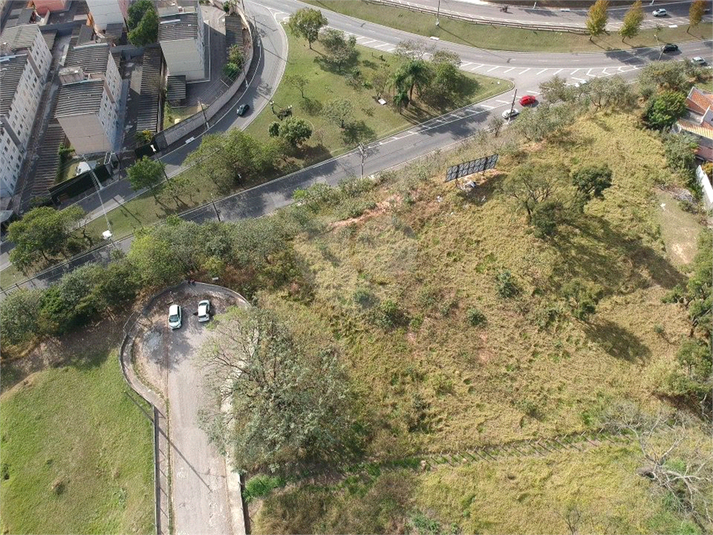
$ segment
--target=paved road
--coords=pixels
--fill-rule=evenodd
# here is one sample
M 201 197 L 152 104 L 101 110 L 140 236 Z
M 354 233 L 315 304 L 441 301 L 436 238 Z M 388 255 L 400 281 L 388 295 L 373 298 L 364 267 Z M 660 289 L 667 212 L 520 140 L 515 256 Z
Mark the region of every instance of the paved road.
M 564 77 L 572 83 L 593 77 L 619 74 L 628 79 L 633 79 L 638 69 L 650 61 L 659 59 L 660 53 L 654 49 L 642 49 L 595 54 L 540 54 L 491 51 L 440 41 L 436 45 L 441 48 L 455 51 L 461 55 L 463 70 L 514 80 L 520 96 L 525 93 L 537 94 L 538 84 L 556 74 Z M 367 174 L 380 171 L 446 146 L 471 135 L 485 124 L 490 114 L 502 112 L 512 99 L 512 93 L 508 93 L 479 104 L 402 132 L 394 136 L 371 144 L 365 168 Z M 260 216 L 289 203 L 293 191 L 319 181 L 334 185 L 348 176 L 359 174 L 360 157 L 353 151 L 344 155 L 239 194 L 216 203 L 223 220 Z M 330 25 L 356 35 L 359 42 L 365 46 L 384 51 L 393 50 L 398 42 L 409 38 L 434 43 L 421 37 L 325 11 Z M 277 21 L 285 19 L 289 13 L 305 5 L 295 0 L 263 0 L 262 4 Z M 702 56 L 711 58 L 711 41 L 682 44 L 680 57 Z M 186 220 L 202 221 L 216 218 L 212 205 L 208 205 L 185 215 Z M 106 248 L 72 261 L 69 268 L 91 260 L 106 261 L 109 252 Z M 37 284 L 44 285 L 58 278 L 67 267 L 61 267 L 40 276 Z M 173 171 L 177 170 L 188 151 L 181 150 L 169 155 Z M 264 29 L 266 38 L 280 39 L 281 31 L 273 25 Z M 240 119 L 226 117 L 220 128 L 240 125 Z M 258 92 L 251 96 L 264 106 L 267 102 L 265 96 Z M 129 248 L 128 238 L 117 245 L 125 250 Z M 102 213 L 94 211 L 98 218 Z M 665 55 L 664 60 L 673 58 Z
M 440 0 L 440 7 L 441 13 L 451 12 L 459 15 L 476 18 L 485 22 L 490 21 L 507 21 L 527 25 L 584 27 L 587 16 L 587 9 L 581 8 L 573 8 L 566 10 L 559 8 L 536 7 L 535 0 L 526 6 L 509 6 L 508 13 L 500 12 L 500 5 L 486 3 L 479 0 Z M 682 26 L 688 26 L 689 16 L 690 0 L 673 1 L 659 0 L 644 0 L 644 10 L 646 17 L 642 25 L 643 28 L 653 28 L 657 25 L 665 26 L 674 24 Z M 608 30 L 618 30 L 621 26 L 624 15 L 629 8 L 625 7 L 609 7 L 609 22 L 607 26 Z M 388 0 L 396 4 L 408 4 L 437 11 L 439 0 Z M 665 8 L 669 16 L 657 18 L 653 17 L 652 12 L 660 8 Z M 705 15 L 704 21 L 711 22 L 711 15 Z

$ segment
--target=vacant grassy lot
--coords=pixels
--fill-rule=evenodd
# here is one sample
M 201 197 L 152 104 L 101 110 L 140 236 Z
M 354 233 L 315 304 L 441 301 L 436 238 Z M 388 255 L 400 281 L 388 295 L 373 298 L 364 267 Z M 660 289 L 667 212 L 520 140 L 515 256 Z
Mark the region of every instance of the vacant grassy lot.
M 635 473 L 643 460 L 636 444 L 603 446 L 579 453 L 555 452 L 542 457 L 517 457 L 478 462 L 458 467 L 440 466 L 427 472 L 405 469 L 354 474 L 339 482 L 321 486 L 299 485 L 275 492 L 265 500 L 253 520 L 253 532 L 257 534 L 282 533 L 415 533 L 419 534 L 460 533 L 570 533 L 564 518 L 568 509 L 580 511 L 582 515 L 577 527 L 584 533 L 698 533 L 696 526 L 679 518 L 651 488 L 651 483 Z
M 2 465 L 0 496 L 2 503 L 2 528 L 4 533 L 128 533 L 145 534 L 153 532 L 153 478 L 151 425 L 139 408 L 128 398 L 115 350 L 88 348 L 74 357 L 76 363 L 35 373 L 2 395 L 0 402 Z
M 547 142 L 522 146 L 508 137 L 477 139 L 453 153 L 434 155 L 401 171 L 387 174 L 378 188 L 321 209 L 322 232 L 297 239 L 296 248 L 302 260 L 309 300 L 300 301 L 282 292 L 262 292 L 261 303 L 292 318 L 304 332 L 329 330 L 339 342 L 359 401 L 360 417 L 367 432 L 366 459 L 381 459 L 460 450 L 518 440 L 554 437 L 599 426 L 604 409 L 626 399 L 653 411 L 660 406 L 657 390 L 675 363 L 676 350 L 689 331 L 685 310 L 661 300 L 684 277 L 685 263 L 667 253 L 682 236 L 662 232 L 656 185 L 676 183 L 666 168 L 661 142 L 655 134 L 639 129 L 634 115 L 598 113 L 579 119 L 567 132 Z M 570 497 L 579 497 L 597 523 L 583 531 L 603 532 L 609 521 L 615 532 L 669 532 L 690 529 L 648 493 L 648 483 L 635 473 L 642 454 L 634 447 L 601 449 L 586 455 L 573 452 L 537 461 L 514 460 L 419 475 L 408 472 L 384 475 L 364 487 L 357 475 L 336 486 L 303 486 L 267 500 L 258 516 L 256 532 L 404 531 L 409 524 L 420 533 L 461 532 L 505 533 L 567 531 L 554 509 Z M 514 201 L 499 191 L 503 179 L 515 166 L 550 161 L 574 170 L 586 164 L 608 163 L 613 171 L 613 186 L 551 241 L 535 238 Z M 492 153 L 501 153 L 497 171 L 487 175 L 473 193 L 466 193 L 443 181 L 445 166 Z M 594 316 L 585 322 L 573 318 L 560 289 L 573 277 L 598 286 L 604 295 Z M 520 291 L 510 299 L 499 295 L 497 277 L 507 269 Z M 688 220 L 691 244 L 697 236 L 696 222 Z
M 314 50 L 310 50 L 306 41 L 295 37 L 288 32 L 289 50 L 288 60 L 283 80 L 274 96 L 275 111 L 293 105 L 293 116 L 308 120 L 313 126 L 313 136 L 305 145 L 302 153 L 295 156 L 306 165 L 329 156 L 335 156 L 353 147 L 360 141 L 370 141 L 404 129 L 410 125 L 421 122 L 472 102 L 480 101 L 510 89 L 511 83 L 493 78 L 468 74 L 462 94 L 446 108 L 434 109 L 418 99 L 400 115 L 390 103 L 391 98 L 387 91 L 384 97 L 388 105 L 380 105 L 376 100 L 376 90 L 365 86 L 374 72 L 383 69 L 394 72 L 400 60 L 396 56 L 357 46 L 359 56 L 354 65 L 343 68 L 343 72 L 339 72 L 327 62 L 324 49 L 318 41 L 312 45 Z M 342 130 L 321 113 L 323 108 L 331 99 L 344 98 L 353 104 L 353 126 Z M 261 140 L 269 139 L 268 128 L 271 123 L 278 120 L 270 107 L 266 107 L 245 132 Z M 285 82 L 287 78 L 297 74 L 304 76 L 310 81 L 305 88 L 303 97 L 299 89 Z M 359 83 L 349 83 L 349 72 L 358 71 L 361 77 Z
M 656 30 L 644 30 L 636 37 L 628 40 L 624 43 L 618 33 L 613 33 L 596 38 L 590 43 L 589 36 L 546 31 L 537 31 L 469 23 L 441 17 L 439 27 L 435 27 L 435 16 L 399 8 L 371 4 L 357 0 L 304 0 L 309 4 L 372 22 L 425 36 L 436 36 L 441 39 L 479 48 L 516 51 L 567 52 L 600 52 L 608 50 L 655 46 L 660 42 L 680 42 L 710 38 L 713 26 L 707 22 L 687 31 L 686 25 L 676 28 L 664 27 L 658 31 L 658 42 L 654 36 Z

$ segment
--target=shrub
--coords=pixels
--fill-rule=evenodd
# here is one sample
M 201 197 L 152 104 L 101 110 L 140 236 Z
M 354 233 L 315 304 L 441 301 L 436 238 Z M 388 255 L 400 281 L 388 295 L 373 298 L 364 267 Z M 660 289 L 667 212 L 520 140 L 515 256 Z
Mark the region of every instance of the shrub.
M 499 296 L 503 298 L 511 298 L 516 296 L 522 291 L 509 270 L 502 270 L 497 273 L 496 278 L 496 287 Z
M 408 315 L 401 308 L 397 303 L 392 300 L 386 300 L 379 305 L 374 316 L 375 322 L 384 329 L 392 329 L 401 326 L 407 325 L 409 321 Z
M 468 323 L 473 326 L 477 326 L 486 325 L 487 321 L 486 317 L 479 309 L 475 308 L 470 308 L 467 312 Z
M 353 293 L 353 298 L 354 302 L 358 304 L 364 308 L 369 308 L 376 304 L 378 300 L 375 294 L 369 290 L 364 288 L 359 288 Z
M 263 475 L 259 475 L 249 479 L 246 484 L 243 496 L 247 504 L 250 503 L 253 499 L 265 497 L 271 493 L 274 489 L 282 487 L 287 483 L 282 477 L 274 477 Z

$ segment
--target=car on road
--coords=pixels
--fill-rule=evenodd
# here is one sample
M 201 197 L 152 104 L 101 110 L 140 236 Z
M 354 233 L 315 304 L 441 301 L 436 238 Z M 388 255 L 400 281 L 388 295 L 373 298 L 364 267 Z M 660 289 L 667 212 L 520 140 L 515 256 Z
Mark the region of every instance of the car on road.
M 693 57 L 691 60 L 692 63 L 698 65 L 702 66 L 706 66 L 707 65 L 707 61 L 704 58 L 700 57 Z
M 209 300 L 201 300 L 198 305 L 198 322 L 207 322 L 210 320 L 211 308 L 211 304 Z
M 662 52 L 666 53 L 670 53 L 679 51 L 679 49 L 678 45 L 670 43 L 668 43 L 663 46 L 662 51 Z
M 660 8 L 662 9 L 657 9 L 652 12 L 654 13 L 652 13 L 654 17 L 665 17 L 667 16 L 667 12 L 666 9 Z
M 527 106 L 534 105 L 537 101 L 536 97 L 532 95 L 524 95 L 519 101 L 520 105 L 525 106 Z
M 241 104 L 237 109 L 237 115 L 239 116 L 243 116 L 249 109 L 250 108 L 248 104 Z
M 513 108 L 511 109 L 505 110 L 502 114 L 502 118 L 506 120 L 510 120 L 515 118 L 520 114 L 519 110 Z
M 168 323 L 169 327 L 173 330 L 178 329 L 182 326 L 182 310 L 181 305 L 173 304 L 169 306 Z

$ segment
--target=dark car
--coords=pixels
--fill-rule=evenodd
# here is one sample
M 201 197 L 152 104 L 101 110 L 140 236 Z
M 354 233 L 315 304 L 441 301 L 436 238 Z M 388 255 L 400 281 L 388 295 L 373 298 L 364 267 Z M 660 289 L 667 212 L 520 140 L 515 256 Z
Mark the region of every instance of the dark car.
M 520 105 L 525 106 L 527 106 L 534 105 L 537 101 L 536 97 L 532 95 L 525 95 L 519 100 Z
M 679 51 L 679 47 L 675 44 L 668 43 L 663 46 L 662 52 L 666 53 L 670 53 Z
M 237 115 L 239 116 L 243 116 L 249 109 L 249 105 L 247 104 L 241 104 L 237 109 Z

